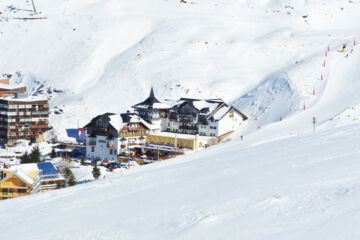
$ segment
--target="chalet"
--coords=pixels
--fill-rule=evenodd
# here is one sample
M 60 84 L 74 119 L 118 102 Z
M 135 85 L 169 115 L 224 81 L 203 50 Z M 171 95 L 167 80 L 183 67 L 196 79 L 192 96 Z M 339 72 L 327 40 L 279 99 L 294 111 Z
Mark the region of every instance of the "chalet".
M 91 120 L 84 128 L 85 129 L 86 143 L 86 158 L 94 160 L 110 160 L 114 161 L 117 160 L 118 150 L 118 138 L 119 128 L 122 122 L 120 115 L 109 113 L 99 115 Z
M 166 114 L 168 109 L 172 107 L 168 105 L 163 103 L 162 103 L 155 97 L 154 92 L 152 87 L 148 98 L 142 102 L 139 103 L 133 106 L 132 107 L 137 115 L 138 115 L 143 119 L 149 123 L 160 127 L 161 123 L 161 118 L 165 117 Z
M 248 119 L 246 116 L 234 107 L 230 106 L 220 99 L 206 99 L 206 100 L 186 98 L 181 98 L 168 112 L 166 117 L 162 121 L 162 131 L 186 134 L 198 134 L 201 136 L 219 137 L 230 133 L 237 129 L 242 125 L 244 125 L 244 121 Z
M 38 175 L 39 170 L 33 166 L 29 168 L 21 168 L 21 167 L 9 169 L 0 169 L 0 200 L 3 200 L 11 198 L 28 195 L 32 193 L 40 191 L 40 178 Z
M 159 132 L 160 128 L 157 126 L 149 123 L 144 120 L 138 115 L 134 113 L 126 113 L 121 115 L 123 123 L 120 127 L 119 135 L 120 145 L 120 153 L 125 153 L 127 154 L 139 152 L 141 146 L 145 144 L 147 135 L 153 132 Z

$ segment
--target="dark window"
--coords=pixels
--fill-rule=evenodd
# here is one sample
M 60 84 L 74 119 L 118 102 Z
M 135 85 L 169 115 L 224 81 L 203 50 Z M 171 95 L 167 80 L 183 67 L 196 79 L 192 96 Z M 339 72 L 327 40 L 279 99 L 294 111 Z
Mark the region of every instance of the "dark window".
M 9 191 L 11 193 L 15 192 L 13 191 L 15 190 L 10 188 Z
M 49 181 L 49 184 L 54 184 L 56 182 L 52 181 Z
M 18 189 L 18 193 L 26 193 L 27 192 L 26 189 Z
M 9 190 L 10 189 L 4 188 L 2 190 L 3 193 L 7 193 Z
M 113 153 L 113 149 L 110 149 L 110 155 L 114 154 Z
M 94 152 L 94 147 L 91 147 L 91 152 Z

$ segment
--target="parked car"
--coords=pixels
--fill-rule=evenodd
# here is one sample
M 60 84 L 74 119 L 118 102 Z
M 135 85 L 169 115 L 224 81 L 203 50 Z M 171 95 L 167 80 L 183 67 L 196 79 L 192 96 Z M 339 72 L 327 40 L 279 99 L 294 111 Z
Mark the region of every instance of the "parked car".
M 65 144 L 59 144 L 55 146 L 55 148 L 62 149 L 66 149 L 67 147 L 67 145 Z

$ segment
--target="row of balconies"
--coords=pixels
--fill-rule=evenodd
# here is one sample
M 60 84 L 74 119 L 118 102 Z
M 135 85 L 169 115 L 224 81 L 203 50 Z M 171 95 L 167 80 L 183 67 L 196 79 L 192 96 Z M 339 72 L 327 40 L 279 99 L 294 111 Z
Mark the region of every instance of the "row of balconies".
M 43 108 L 9 108 L 5 110 L 10 111 L 23 111 L 21 112 L 26 111 L 49 111 L 49 107 L 45 107 Z

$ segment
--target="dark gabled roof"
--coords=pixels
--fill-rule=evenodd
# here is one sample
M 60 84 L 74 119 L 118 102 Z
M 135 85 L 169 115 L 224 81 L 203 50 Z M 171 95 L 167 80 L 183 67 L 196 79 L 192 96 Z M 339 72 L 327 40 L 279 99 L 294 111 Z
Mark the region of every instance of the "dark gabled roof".
M 132 116 L 136 115 L 138 114 L 134 113 L 126 112 L 128 113 L 124 113 L 120 114 L 120 115 L 122 119 L 123 123 L 127 123 L 130 122 Z
M 180 98 L 179 101 L 201 101 L 201 99 L 189 98 Z
M 106 114 L 102 114 L 95 117 L 86 125 L 83 127 L 85 128 L 94 123 L 99 119 L 100 119 L 105 122 L 110 122 L 110 117 L 108 117 L 115 114 L 113 113 L 104 113 Z
M 147 106 L 152 107 L 154 103 L 160 103 L 160 101 L 155 97 L 154 92 L 152 87 L 150 93 L 150 94 L 148 98 L 144 101 L 133 106 L 134 107 L 136 108 L 138 106 Z
M 110 123 L 111 119 L 109 116 L 114 115 L 113 113 L 104 113 L 106 114 L 99 115 L 92 119 L 88 124 L 83 127 L 86 128 L 89 135 L 89 137 L 94 137 L 98 135 L 101 136 L 106 136 L 111 138 L 113 137 L 117 137 L 118 133 L 117 129 Z M 101 120 L 104 124 L 102 127 L 97 126 L 97 122 Z

